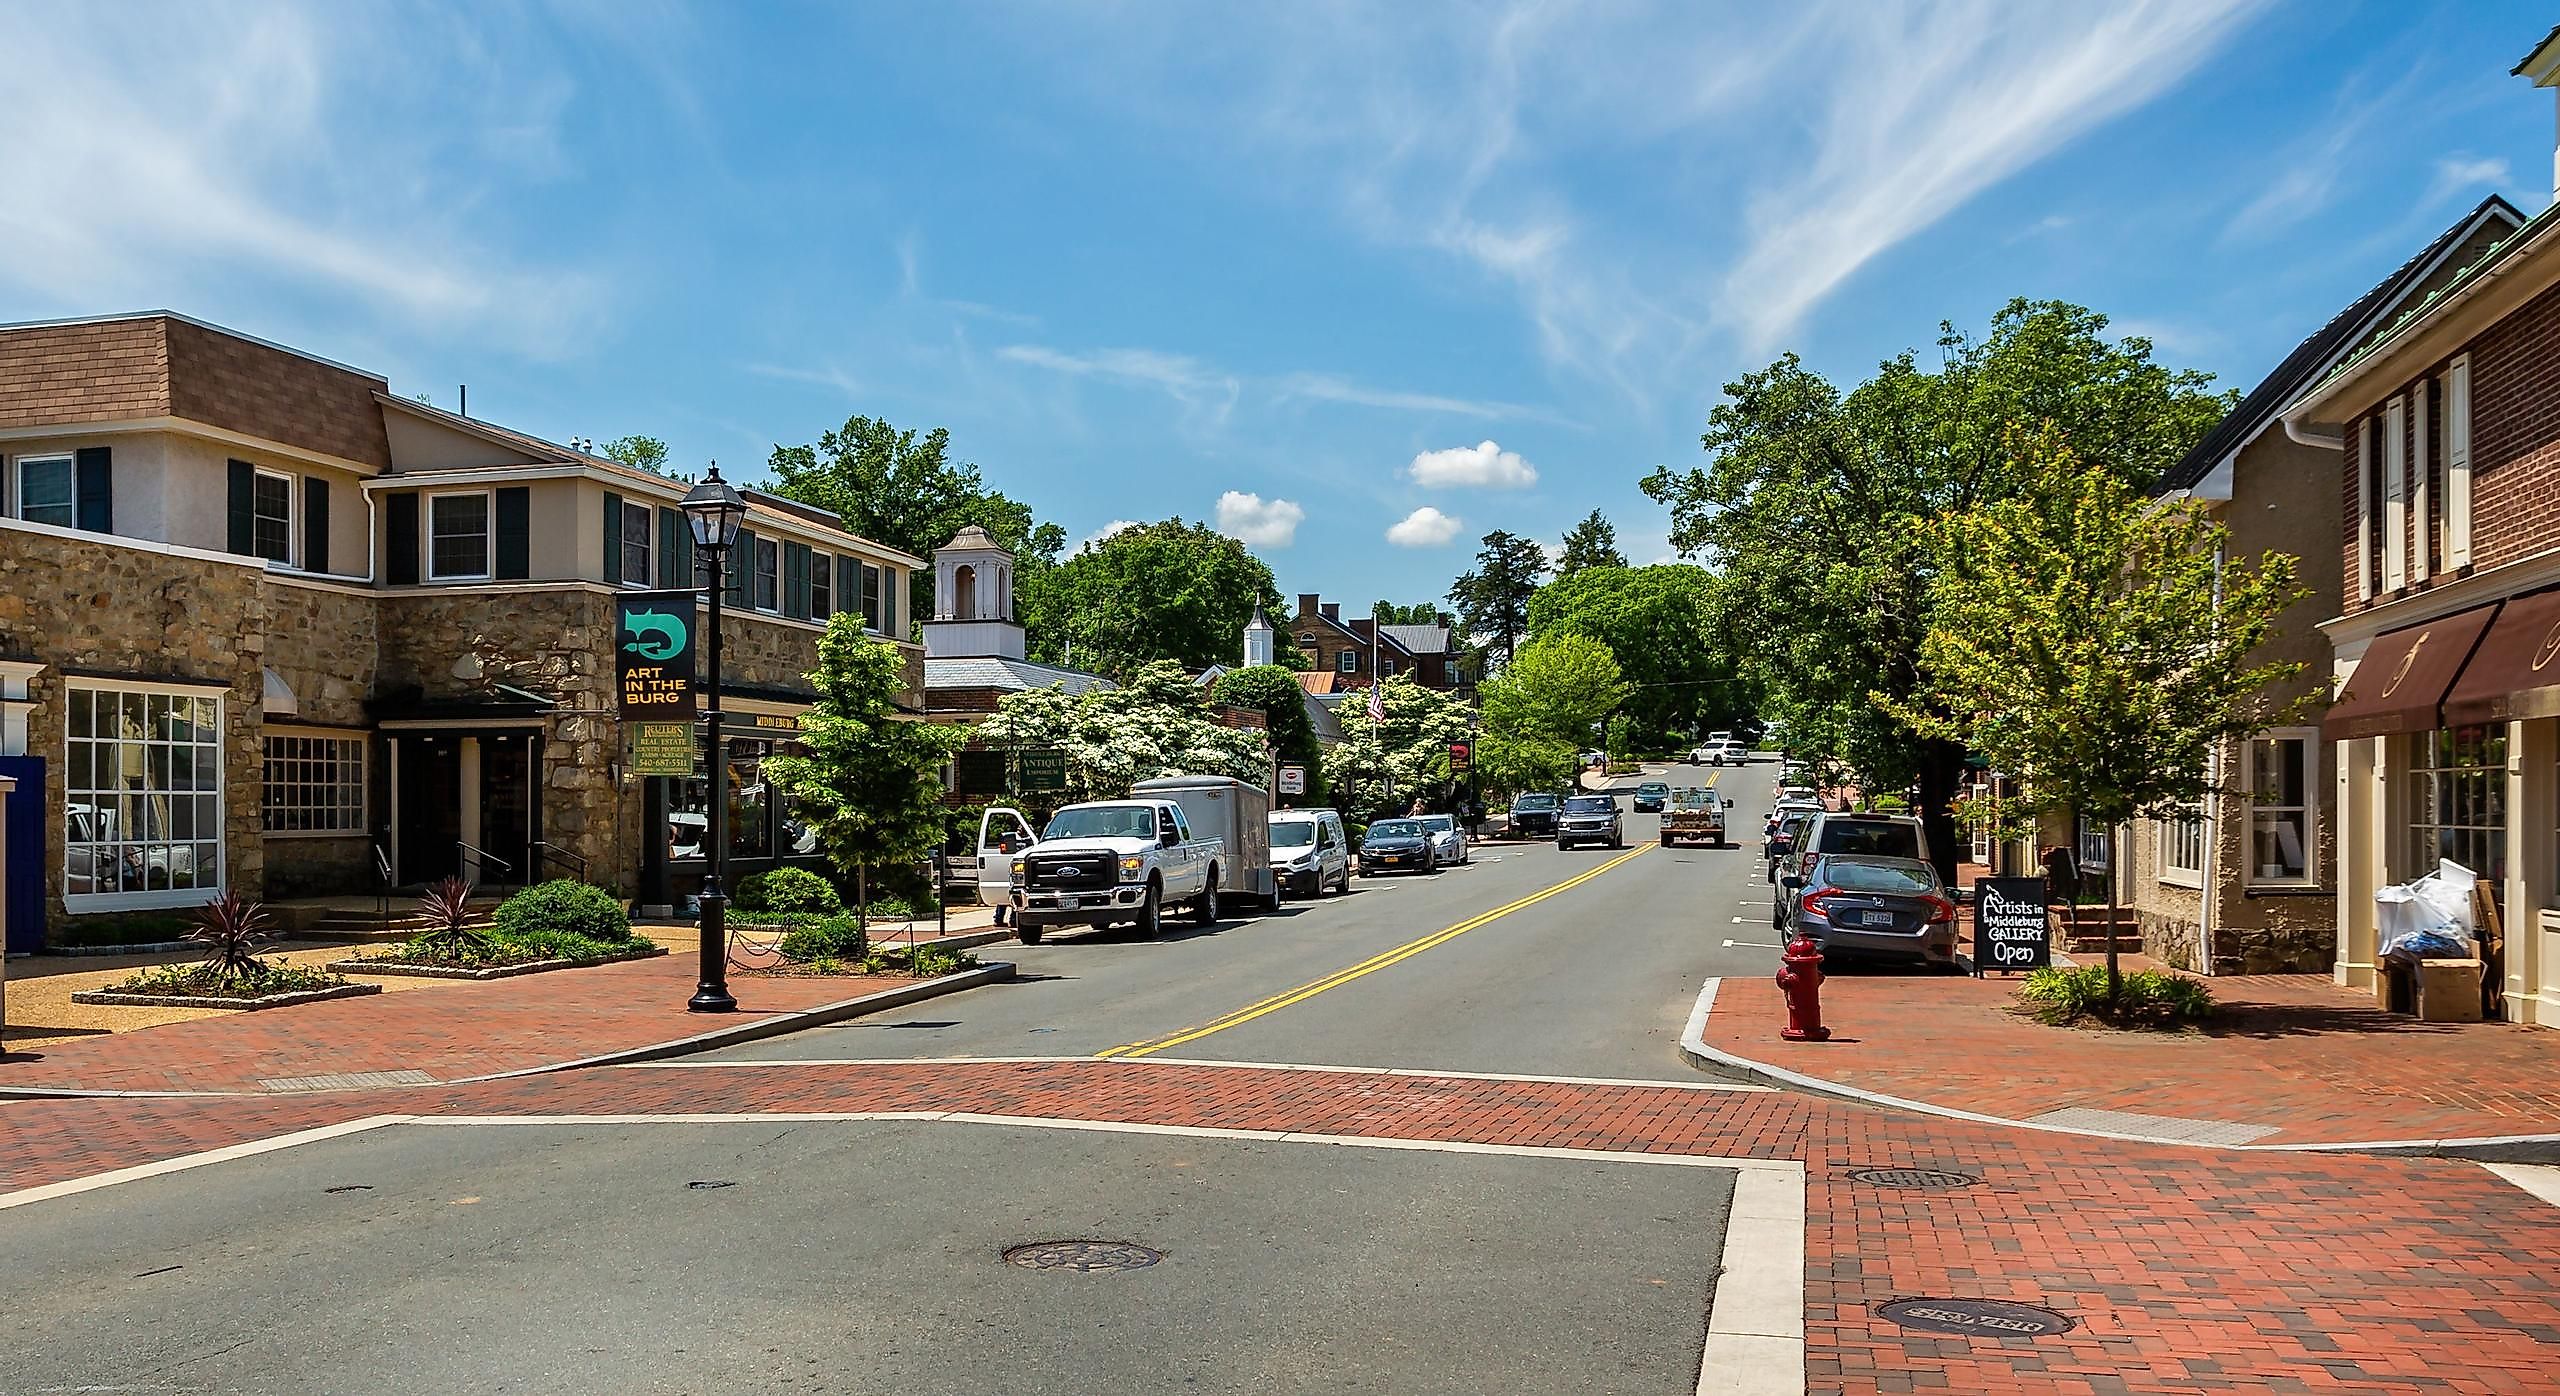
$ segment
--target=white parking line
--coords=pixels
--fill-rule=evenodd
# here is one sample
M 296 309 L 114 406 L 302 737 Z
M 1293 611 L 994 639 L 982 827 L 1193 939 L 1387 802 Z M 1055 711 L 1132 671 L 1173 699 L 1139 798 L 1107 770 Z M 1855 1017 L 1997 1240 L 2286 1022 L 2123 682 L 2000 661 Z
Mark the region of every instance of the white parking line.
M 1773 948 L 1784 949 L 1782 945 L 1771 943 L 1740 941 L 1727 939 L 1722 942 L 1723 948 L 1732 948 L 1739 946 L 1754 948 Z

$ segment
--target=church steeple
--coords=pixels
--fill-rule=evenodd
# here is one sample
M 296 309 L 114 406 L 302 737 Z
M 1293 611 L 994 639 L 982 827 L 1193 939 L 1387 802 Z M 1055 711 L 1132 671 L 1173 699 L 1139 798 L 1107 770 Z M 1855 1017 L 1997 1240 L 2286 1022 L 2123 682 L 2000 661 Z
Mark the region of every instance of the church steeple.
M 1275 663 L 1276 645 L 1276 631 L 1258 600 L 1245 628 L 1243 640 L 1243 663 L 1247 668 Z
M 923 627 L 927 657 L 994 657 L 1021 659 L 1027 654 L 1024 629 L 1014 618 L 1013 555 L 982 528 L 970 524 L 934 553 L 935 580 L 934 615 Z

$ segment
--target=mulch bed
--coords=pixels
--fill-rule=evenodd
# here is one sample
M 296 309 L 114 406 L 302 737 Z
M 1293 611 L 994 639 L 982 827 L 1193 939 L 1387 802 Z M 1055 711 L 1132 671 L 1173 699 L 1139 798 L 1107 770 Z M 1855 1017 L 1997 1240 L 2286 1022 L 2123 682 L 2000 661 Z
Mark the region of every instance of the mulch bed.
M 330 963 L 326 968 L 338 973 L 476 981 L 501 979 L 530 974 L 655 958 L 669 953 L 666 947 L 653 945 L 595 959 L 549 959 L 481 967 L 452 966 L 382 957 L 356 957 Z
M 296 991 L 253 998 L 241 998 L 186 994 L 135 993 L 104 990 L 78 991 L 71 995 L 72 1002 L 91 1005 L 161 1007 L 250 1011 L 382 993 L 382 986 L 374 984 L 346 984 L 321 989 Z

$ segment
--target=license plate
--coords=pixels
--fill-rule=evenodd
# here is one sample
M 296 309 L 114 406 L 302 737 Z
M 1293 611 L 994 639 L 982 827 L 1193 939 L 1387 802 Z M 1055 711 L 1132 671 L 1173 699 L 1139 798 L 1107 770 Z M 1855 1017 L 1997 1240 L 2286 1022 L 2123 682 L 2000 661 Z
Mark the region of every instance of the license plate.
M 1383 864 L 1397 864 L 1404 860 L 1398 855 L 1382 855 L 1379 860 Z
M 1861 914 L 1861 924 L 1870 927 L 1891 927 L 1895 922 L 1896 918 L 1893 912 L 1884 910 L 1871 910 Z
M 1080 898 L 1072 895 L 1063 895 L 1058 898 L 1058 903 L 1062 909 L 1074 909 L 1080 905 Z

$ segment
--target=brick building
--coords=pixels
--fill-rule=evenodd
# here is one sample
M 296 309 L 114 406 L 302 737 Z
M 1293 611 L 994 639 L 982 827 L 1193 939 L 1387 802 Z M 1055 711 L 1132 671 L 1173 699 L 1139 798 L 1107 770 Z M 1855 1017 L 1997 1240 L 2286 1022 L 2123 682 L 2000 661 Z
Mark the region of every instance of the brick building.
M 223 886 L 266 899 L 414 884 L 459 871 L 501 885 L 582 868 L 592 881 L 657 901 L 700 875 L 707 781 L 629 776 L 612 694 L 613 596 L 626 589 L 694 584 L 681 483 L 393 395 L 381 377 L 165 312 L 0 327 L 0 773 L 20 776 L 9 824 L 41 851 L 8 861 L 7 944 L 28 949 L 65 917 L 194 904 Z M 724 693 L 733 726 L 731 858 L 747 869 L 795 856 L 800 825 L 757 774 L 761 759 L 796 727 L 823 619 L 844 609 L 904 645 L 901 600 L 918 560 L 845 533 L 830 516 L 749 490 L 750 514 L 732 565 Z M 909 645 L 912 701 L 921 706 L 922 650 Z
M 1313 670 L 1334 675 L 1327 693 L 1363 690 L 1380 677 L 1408 676 L 1424 687 L 1455 691 L 1466 682 L 1465 656 L 1450 625 L 1382 625 L 1365 616 L 1344 621 L 1338 604 L 1323 602 L 1319 593 L 1298 594 L 1296 614 L 1280 628 L 1310 661 Z
M 2504 930 L 2505 954 L 2493 967 L 2510 1020 L 2560 1023 L 2560 664 L 2560 422 L 2560 205 L 2554 205 L 2458 268 L 2441 289 L 2299 397 L 2283 414 L 2290 434 L 2338 442 L 2341 459 L 2343 605 L 2326 629 L 2343 689 L 2322 727 L 2334 750 L 2338 910 L 2333 967 L 2341 983 L 2370 984 L 2376 957 L 2375 889 L 2431 872 L 2445 857 L 2491 880 Z M 2560 86 L 2560 30 L 2515 70 L 2541 86 Z

